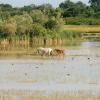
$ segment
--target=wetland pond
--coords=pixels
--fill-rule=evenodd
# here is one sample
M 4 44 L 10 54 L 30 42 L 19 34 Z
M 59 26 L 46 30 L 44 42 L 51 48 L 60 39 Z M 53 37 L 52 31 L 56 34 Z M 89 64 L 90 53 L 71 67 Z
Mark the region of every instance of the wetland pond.
M 36 56 L 24 57 L 26 58 L 21 57 L 17 59 L 13 58 L 7 59 L 4 58 L 0 59 L 0 95 L 2 96 L 2 92 L 1 90 L 4 90 L 6 95 L 8 93 L 8 95 L 15 93 L 17 94 L 16 92 L 11 92 L 11 90 L 19 92 L 18 91 L 18 90 L 27 91 L 36 91 L 35 97 L 37 94 L 39 95 L 34 99 L 33 100 L 69 100 L 71 99 L 57 99 L 57 97 L 54 97 L 56 99 L 50 99 L 48 96 L 48 99 L 41 99 L 44 97 L 51 91 L 51 93 L 56 92 L 55 96 L 56 96 L 57 92 L 64 92 L 65 94 L 69 91 L 73 91 L 75 92 L 79 91 L 83 91 L 82 94 L 76 94 L 79 95 L 80 95 L 81 99 L 77 99 L 73 98 L 76 96 L 74 93 L 73 96 L 70 92 L 70 96 L 72 96 L 72 98 L 71 100 L 95 100 L 91 97 L 97 97 L 99 92 L 100 92 L 100 42 L 90 42 L 86 41 L 88 42 L 82 42 L 78 45 L 65 46 L 65 55 L 64 57 L 60 56 L 54 57 L 46 57 Z M 40 99 L 37 99 L 36 98 L 39 97 L 40 93 L 41 92 L 37 93 L 37 91 L 47 91 L 41 94 L 41 97 Z M 15 100 L 24 100 L 26 99 L 24 99 L 20 99 L 21 97 L 18 95 L 19 99 L 17 99 Z M 64 94 L 57 95 L 63 98 L 63 96 Z M 83 96 L 85 95 L 87 99 L 83 99 L 82 96 Z M 28 96 L 28 97 L 34 95 L 30 93 Z M 8 99 L 10 100 L 14 100 L 16 99 Z M 27 100 L 31 100 L 30 98 L 25 100 Z M 100 99 L 98 96 L 99 99 L 95 99 L 98 100 L 100 100 Z M 3 100 L 7 100 L 5 99 L 0 99 Z M 7 92 L 9 90 L 10 93 Z M 64 96 L 67 98 L 66 95 Z M 50 98 L 52 95 L 50 96 L 49 94 Z M 89 99 L 89 98 L 91 98 L 93 99 Z M 23 94 L 25 93 L 24 91 Z M 85 90 L 85 94 L 84 92 Z

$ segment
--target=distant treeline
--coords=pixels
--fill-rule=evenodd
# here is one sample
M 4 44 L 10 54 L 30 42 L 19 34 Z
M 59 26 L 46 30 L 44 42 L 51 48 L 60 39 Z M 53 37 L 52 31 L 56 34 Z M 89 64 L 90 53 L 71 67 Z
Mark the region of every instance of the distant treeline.
M 91 18 L 91 17 L 94 18 L 100 18 L 100 0 L 89 0 L 89 5 L 87 5 L 83 3 L 80 1 L 79 1 L 75 3 L 70 1 L 71 0 L 66 0 L 66 1 L 60 4 L 59 6 L 62 10 L 62 15 L 64 18 L 69 17 L 76 17 Z
M 70 1 L 71 0 L 66 0 L 66 1 L 60 4 L 59 6 L 62 10 L 62 17 L 65 18 L 65 24 L 69 25 L 67 24 L 76 25 L 100 25 L 100 0 L 89 0 L 89 5 L 87 5 L 83 3 L 80 1 L 79 1 L 75 3 Z
M 33 37 L 39 37 L 54 38 L 58 38 L 62 36 L 63 35 L 62 28 L 61 26 L 64 24 L 70 24 L 79 25 L 83 24 L 92 25 L 100 25 L 100 0 L 89 0 L 89 5 L 87 5 L 79 1 L 75 3 L 70 1 L 71 0 L 67 0 L 58 5 L 60 6 L 56 8 L 52 7 L 53 6 L 49 4 L 45 4 L 37 6 L 33 4 L 31 5 L 18 8 L 15 8 L 8 4 L 0 4 L 0 39 L 5 38 L 14 39 L 12 38 L 18 36 L 20 37 L 24 35 L 29 36 L 31 41 L 32 36 Z
M 55 9 L 49 4 L 47 4 L 39 6 L 32 5 L 23 7 L 21 8 L 14 8 L 10 5 L 6 4 L 0 4 L 0 37 L 3 38 L 10 37 L 8 38 L 13 38 L 14 36 L 18 36 L 20 37 L 24 35 L 29 36 L 31 39 L 33 36 L 38 37 L 45 37 L 52 38 L 59 37 L 61 32 L 60 31 L 60 27 L 62 22 L 63 22 L 61 18 L 60 19 L 61 14 L 59 10 L 60 9 Z

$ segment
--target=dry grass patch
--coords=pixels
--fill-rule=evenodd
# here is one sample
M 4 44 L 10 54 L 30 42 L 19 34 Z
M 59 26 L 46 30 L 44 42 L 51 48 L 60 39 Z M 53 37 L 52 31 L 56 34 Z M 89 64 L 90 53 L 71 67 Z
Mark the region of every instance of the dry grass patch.
M 53 92 L 39 91 L 25 90 L 0 90 L 0 98 L 1 98 L 0 100 L 16 100 L 14 99 L 19 100 L 100 100 L 100 93 L 98 92 L 84 91 L 68 91 L 64 92 L 66 91 L 58 92 Z

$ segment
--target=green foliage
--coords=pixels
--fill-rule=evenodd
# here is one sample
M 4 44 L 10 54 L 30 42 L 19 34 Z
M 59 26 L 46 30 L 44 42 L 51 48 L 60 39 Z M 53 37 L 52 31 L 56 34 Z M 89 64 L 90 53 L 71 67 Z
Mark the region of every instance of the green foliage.
M 80 38 L 81 37 L 81 33 L 72 31 L 66 31 L 66 30 L 62 32 L 61 37 L 64 38 L 71 39 Z
M 19 8 L 12 8 L 12 6 L 3 4 L 1 4 L 0 7 L 0 21 L 2 21 L 2 24 L 0 24 L 0 34 L 1 32 L 4 36 L 9 37 L 14 37 L 19 36 L 23 37 L 25 35 L 30 36 L 31 40 L 33 36 L 42 37 L 49 37 L 53 38 L 58 36 L 59 35 L 59 31 L 60 27 L 59 23 L 63 22 L 62 21 L 60 17 L 61 15 L 61 10 L 60 8 L 56 8 L 56 9 L 51 6 L 53 5 L 47 4 L 40 5 L 38 6 L 32 5 L 26 6 Z
M 100 12 L 97 12 L 94 14 L 95 18 L 96 18 L 100 19 Z
M 10 18 L 10 13 L 7 11 L 2 12 L 4 11 L 0 11 L 0 19 L 5 20 L 9 18 Z
M 0 9 L 3 11 L 11 11 L 13 9 L 11 5 L 7 4 L 0 4 Z
M 100 0 L 89 0 L 89 3 L 93 4 L 94 3 L 100 4 Z
M 45 15 L 43 13 L 41 10 L 32 10 L 32 12 L 30 12 L 30 16 L 32 17 L 33 21 L 33 23 L 39 23 L 43 25 L 48 19 L 49 18 Z
M 51 4 L 43 4 L 37 7 L 37 8 L 43 12 L 43 14 L 49 16 L 47 17 L 51 17 L 54 16 L 55 10 L 52 6 Z
M 70 18 L 66 18 L 65 20 L 65 24 L 68 25 L 68 24 L 73 25 L 100 25 L 100 19 L 88 18 L 84 18 L 76 17 L 72 17 Z
M 59 5 L 60 7 L 60 8 L 64 9 L 68 8 L 75 5 L 74 4 L 74 3 L 69 0 L 66 0 Z
M 75 3 L 70 1 L 71 0 L 66 0 L 66 1 L 62 3 L 59 5 L 62 10 L 63 8 L 62 16 L 65 17 L 72 17 L 81 16 L 85 16 L 87 10 L 86 6 L 87 7 L 86 5 L 79 1 Z
M 48 29 L 52 29 L 51 30 L 56 28 L 58 24 L 56 20 L 52 19 L 50 19 L 45 23 L 45 27 Z
M 34 4 L 30 4 L 32 5 L 22 7 L 21 10 L 21 11 L 25 11 L 29 13 L 34 9 L 36 9 L 36 6 Z
M 39 24 L 34 24 L 33 27 L 33 34 L 32 32 L 33 36 L 36 36 L 45 37 L 47 33 L 46 29 L 41 25 Z
M 47 29 L 47 37 L 54 38 L 56 38 L 60 36 L 60 35 L 57 31 L 53 30 Z
M 21 35 L 28 34 L 32 29 L 32 23 L 33 23 L 32 19 L 30 15 L 26 13 L 27 14 L 25 14 L 18 16 L 19 15 L 15 16 L 14 17 L 15 21 L 16 19 L 17 27 L 17 33 L 19 33 Z
M 0 21 L 0 39 L 4 38 L 3 29 L 3 23 L 4 22 Z
M 65 24 L 80 25 L 100 25 L 100 5 L 99 0 L 90 0 L 90 5 L 87 5 L 82 2 L 79 1 L 75 3 L 69 0 L 65 0 L 65 2 L 62 2 L 57 8 L 53 8 L 53 6 L 49 4 L 44 4 L 37 6 L 33 4 L 31 5 L 18 8 L 13 8 L 11 5 L 7 4 L 0 4 L 0 37 L 14 37 L 18 36 L 22 37 L 25 36 L 29 36 L 32 40 L 32 37 L 36 36 L 39 37 L 48 37 L 53 38 L 63 36 L 65 35 L 65 37 L 73 38 L 78 37 L 75 35 L 79 33 L 76 33 L 69 31 L 61 33 L 62 29 L 61 30 L 61 25 L 64 24 L 64 20 L 65 22 Z
M 14 19 L 11 18 L 2 23 L 2 33 L 3 33 L 5 37 L 9 37 L 17 31 L 17 27 L 16 22 Z
M 65 2 L 62 2 L 59 6 L 62 10 L 62 15 L 64 18 L 69 17 L 80 17 L 78 16 L 83 17 L 89 17 L 87 18 L 92 17 L 97 18 L 97 16 L 94 16 L 94 14 L 100 12 L 100 0 L 92 0 L 88 1 L 90 2 L 90 5 L 87 5 L 80 1 L 76 2 L 77 3 L 72 2 L 69 0 L 65 0 Z

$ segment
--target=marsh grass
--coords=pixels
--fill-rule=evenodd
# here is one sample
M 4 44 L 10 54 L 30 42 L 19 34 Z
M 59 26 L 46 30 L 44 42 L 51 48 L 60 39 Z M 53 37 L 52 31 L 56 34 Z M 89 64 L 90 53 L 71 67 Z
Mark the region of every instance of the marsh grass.
M 68 91 L 54 92 L 39 91 L 25 90 L 0 90 L 0 100 L 100 100 L 100 93 L 98 92 L 84 91 Z

